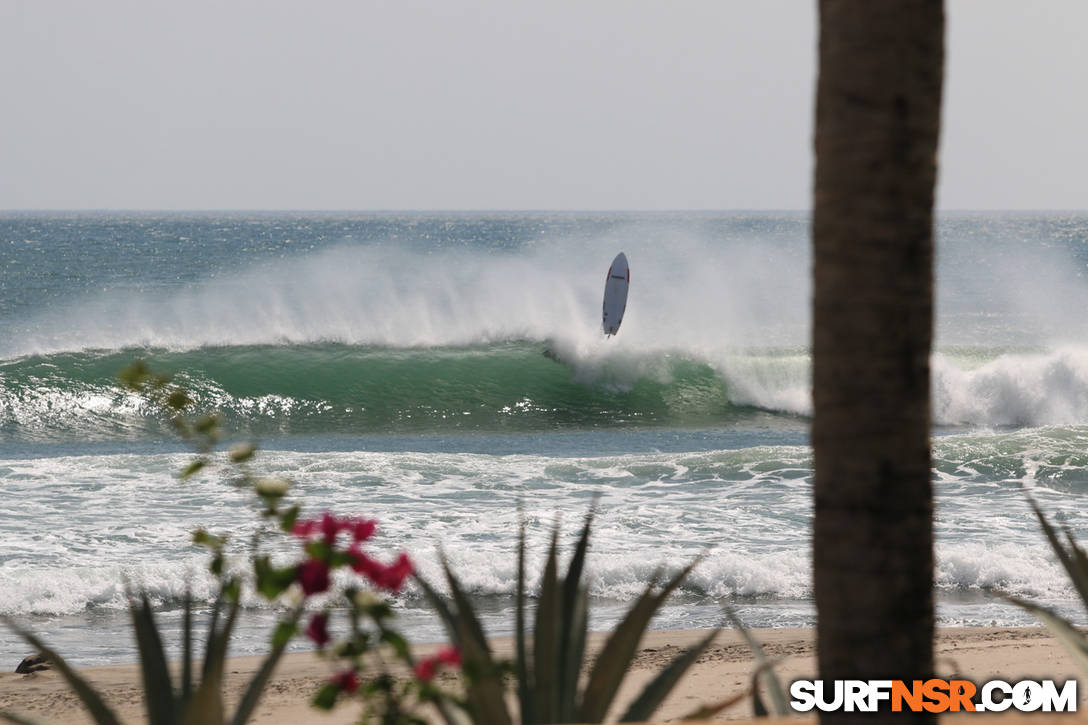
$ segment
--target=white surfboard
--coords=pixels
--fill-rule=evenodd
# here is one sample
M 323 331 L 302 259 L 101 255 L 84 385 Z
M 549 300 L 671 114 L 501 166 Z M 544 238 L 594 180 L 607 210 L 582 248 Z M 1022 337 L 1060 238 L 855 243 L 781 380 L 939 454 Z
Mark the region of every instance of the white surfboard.
M 617 333 L 623 318 L 627 300 L 630 277 L 630 271 L 626 256 L 621 252 L 615 258 L 610 266 L 606 280 L 602 309 L 603 331 L 608 336 L 613 336 Z

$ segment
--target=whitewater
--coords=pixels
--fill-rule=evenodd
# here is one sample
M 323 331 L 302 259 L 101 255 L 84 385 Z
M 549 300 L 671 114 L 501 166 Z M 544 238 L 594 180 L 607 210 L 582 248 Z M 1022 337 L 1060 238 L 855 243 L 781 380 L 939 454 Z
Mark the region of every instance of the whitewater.
M 190 457 L 161 411 L 118 385 L 116 372 L 138 357 L 187 386 L 200 411 L 220 413 L 233 441 L 257 441 L 259 473 L 289 477 L 309 509 L 376 517 L 383 551 L 409 550 L 425 576 L 437 580 L 440 546 L 483 606 L 489 632 L 510 630 L 518 509 L 522 507 L 538 554 L 557 514 L 570 538 L 594 496 L 600 509 L 589 578 L 595 628 L 607 627 L 629 604 L 658 564 L 674 569 L 706 550 L 707 559 L 655 621 L 657 628 L 714 626 L 729 601 L 752 626 L 812 626 L 810 555 L 811 496 L 808 218 L 799 213 L 577 214 L 8 214 L 0 215 L 0 613 L 24 620 L 83 664 L 133 661 L 123 609 L 125 580 L 150 590 L 166 628 L 176 627 L 187 582 L 205 602 L 212 594 L 187 535 L 198 526 L 244 536 L 257 524 L 249 495 L 231 485 L 226 461 L 188 482 L 175 477 Z M 1088 329 L 1082 311 L 1088 308 L 1088 214 L 954 214 L 939 219 L 936 340 L 933 368 L 934 474 L 937 502 L 939 617 L 944 624 L 1022 624 L 1031 620 L 984 592 L 994 586 L 1046 601 L 1081 619 L 1072 594 L 1028 512 L 1025 489 L 1077 535 L 1088 538 Z M 600 333 L 600 298 L 608 263 L 621 250 L 632 262 L 631 292 L 621 334 L 608 341 Z M 251 598 L 235 653 L 263 651 L 272 612 Z M 416 592 L 407 591 L 397 605 L 419 639 L 443 636 Z M 0 631 L 0 643 L 19 650 L 10 634 Z

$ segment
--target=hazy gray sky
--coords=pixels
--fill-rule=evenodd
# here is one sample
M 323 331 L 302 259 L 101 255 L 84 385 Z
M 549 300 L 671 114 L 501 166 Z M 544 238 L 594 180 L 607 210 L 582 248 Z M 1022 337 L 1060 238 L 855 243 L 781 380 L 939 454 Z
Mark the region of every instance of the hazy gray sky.
M 0 71 L 4 101 L 0 115 L 0 209 L 800 209 L 809 206 L 816 14 L 813 0 L 581 1 L 445 0 L 414 1 L 146 0 L 0 0 Z M 1088 34 L 1088 1 L 948 0 L 949 37 L 939 197 L 943 209 L 1088 209 Z

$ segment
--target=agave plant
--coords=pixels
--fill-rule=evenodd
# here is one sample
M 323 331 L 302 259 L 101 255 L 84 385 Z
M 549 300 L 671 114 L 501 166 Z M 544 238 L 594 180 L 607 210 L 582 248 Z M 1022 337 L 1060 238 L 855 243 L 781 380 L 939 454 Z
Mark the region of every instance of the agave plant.
M 221 694 L 227 648 L 238 614 L 240 586 L 235 579 L 225 581 L 213 606 L 199 681 L 194 680 L 192 601 L 187 592 L 184 602 L 183 631 L 183 658 L 179 681 L 175 682 L 169 672 L 166 653 L 146 593 L 130 594 L 130 613 L 139 652 L 149 724 L 153 725 L 244 724 L 250 718 L 273 671 L 295 631 L 303 607 L 297 607 L 277 628 L 273 637 L 273 647 L 248 685 L 233 715 L 226 719 Z M 120 721 L 98 692 L 65 661 L 62 656 L 30 632 L 6 618 L 6 624 L 53 663 L 98 725 L 118 725 Z M 25 721 L 3 712 L 4 717 L 17 722 Z
M 558 561 L 558 524 L 554 527 L 540 585 L 532 635 L 526 633 L 525 531 L 524 520 L 519 535 L 515 627 L 516 653 L 512 669 L 516 677 L 520 722 L 526 725 L 545 723 L 602 723 L 635 656 L 641 638 L 654 614 L 699 562 L 698 558 L 667 580 L 659 569 L 651 578 L 646 589 L 610 635 L 581 686 L 580 676 L 586 661 L 588 598 L 583 576 L 594 511 L 590 509 L 564 576 L 560 576 Z M 443 555 L 442 565 L 453 601 L 446 601 L 425 579 L 415 577 L 444 624 L 450 637 L 462 653 L 467 708 L 475 721 L 503 725 L 513 721 L 504 696 L 503 676 L 512 667 L 494 659 L 473 606 Z M 644 688 L 619 719 L 622 723 L 648 720 L 685 672 L 707 648 L 719 630 L 712 630 L 690 650 L 679 655 Z
M 1068 527 L 1063 527 L 1064 542 L 1045 517 L 1036 502 L 1029 495 L 1028 500 L 1041 526 L 1047 539 L 1069 577 L 1083 604 L 1088 610 L 1088 553 L 1078 545 Z M 1067 620 L 1051 609 L 1015 596 L 1001 594 L 1003 598 L 1031 612 L 1043 622 L 1067 649 L 1084 670 L 1088 673 L 1088 637 Z

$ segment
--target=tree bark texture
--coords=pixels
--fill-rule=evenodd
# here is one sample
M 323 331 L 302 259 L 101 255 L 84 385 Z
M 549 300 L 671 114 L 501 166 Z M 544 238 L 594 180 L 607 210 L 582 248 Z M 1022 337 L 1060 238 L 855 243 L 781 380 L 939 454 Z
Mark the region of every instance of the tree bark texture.
M 933 540 L 930 441 L 930 359 L 933 317 L 933 210 L 943 73 L 944 0 L 819 0 L 819 64 L 815 141 L 816 161 L 813 222 L 813 442 L 815 463 L 814 586 L 818 618 L 818 665 L 823 679 L 925 679 L 933 674 Z M 824 723 L 853 718 L 841 714 L 824 716 Z M 900 723 L 912 716 L 893 716 Z

